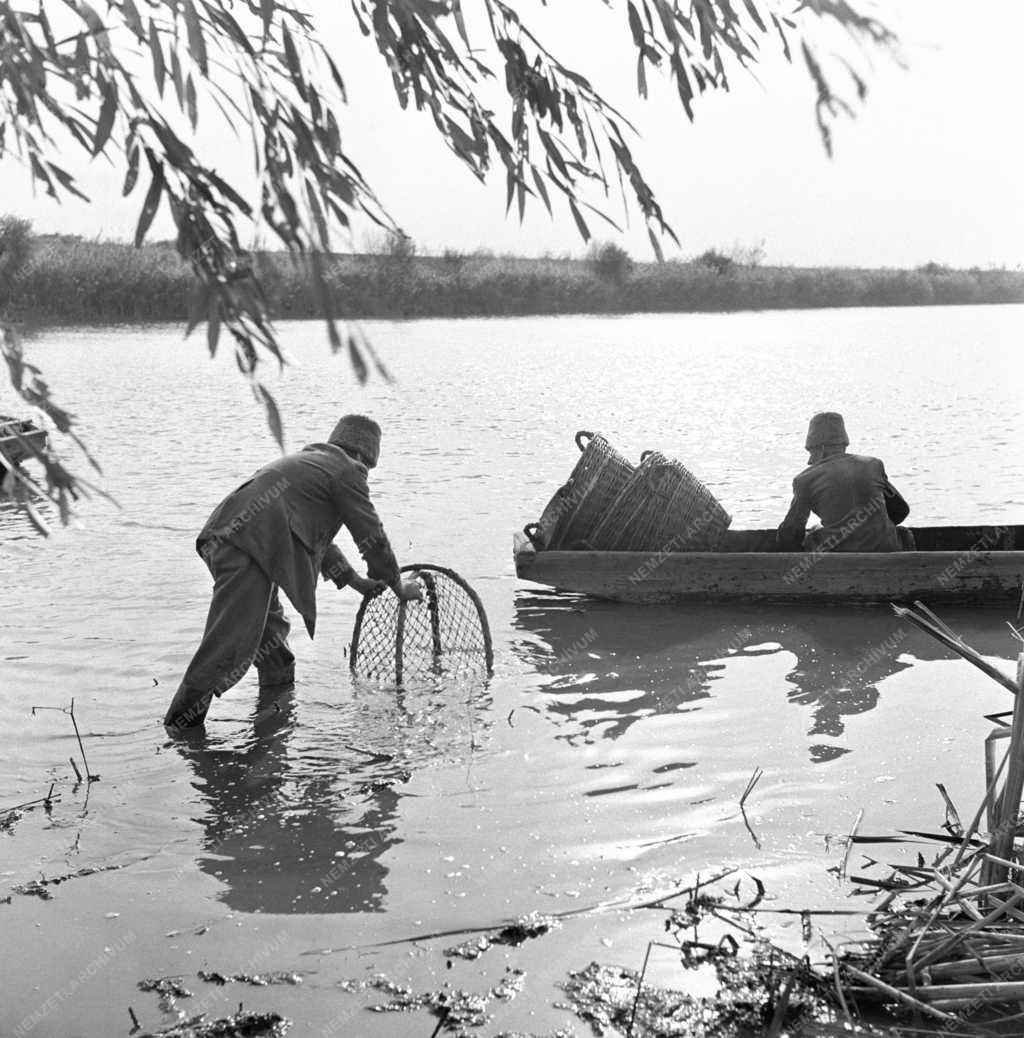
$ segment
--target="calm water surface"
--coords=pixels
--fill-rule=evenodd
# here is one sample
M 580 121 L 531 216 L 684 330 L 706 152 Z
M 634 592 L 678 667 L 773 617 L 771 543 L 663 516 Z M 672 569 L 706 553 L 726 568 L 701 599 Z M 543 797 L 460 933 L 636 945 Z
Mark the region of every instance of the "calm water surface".
M 210 583 L 192 540 L 216 501 L 275 453 L 258 409 L 228 356 L 212 362 L 176 328 L 62 330 L 30 344 L 106 471 L 102 484 L 121 504 L 84 503 L 78 525 L 41 544 L 10 511 L 0 513 L 0 722 L 7 739 L 0 767 L 0 807 L 41 796 L 55 779 L 62 796 L 49 817 L 34 811 L 0 839 L 3 887 L 96 865 L 125 866 L 53 886 L 53 901 L 15 895 L 0 911 L 6 934 L 23 936 L 0 1000 L 2 1034 L 52 998 L 32 1034 L 107 1035 L 127 1028 L 129 1003 L 149 1029 L 171 1022 L 135 984 L 142 976 L 183 974 L 197 997 L 179 1003 L 188 1012 L 274 1007 L 296 1021 L 296 1034 L 428 1035 L 431 1018 L 369 1014 L 338 982 L 383 971 L 421 991 L 445 983 L 482 991 L 511 966 L 527 969 L 527 989 L 481 1035 L 569 1026 L 553 983 L 593 959 L 637 967 L 662 918 L 647 912 L 580 917 L 541 941 L 445 969 L 444 941 L 338 951 L 429 932 L 614 901 L 731 863 L 761 877 L 779 906 L 864 907 L 828 870 L 842 855 L 825 837 L 847 832 L 862 807 L 865 833 L 938 825 L 944 815 L 933 783 L 943 781 L 968 816 L 981 793 L 983 714 L 1008 707 L 1004 691 L 880 609 L 642 608 L 572 599 L 515 580 L 510 535 L 534 518 L 576 462 L 575 430 L 600 430 L 634 459 L 651 447 L 681 458 L 716 491 L 739 527 L 776 525 L 784 513 L 810 413 L 843 410 L 855 450 L 881 455 L 919 522 L 1024 522 L 1019 356 L 1024 307 L 995 307 L 640 317 L 440 321 L 365 326 L 397 380 L 360 390 L 316 323 L 283 324 L 280 333 L 296 364 L 268 378 L 286 415 L 289 447 L 324 438 L 340 412 L 366 410 L 385 424 L 384 453 L 371 485 L 400 562 L 433 562 L 457 569 L 480 591 L 494 630 L 497 672 L 488 686 L 390 691 L 352 685 L 344 658 L 358 598 L 322 587 L 317 641 L 294 631 L 300 683 L 276 708 L 260 703 L 251 677 L 214 705 L 205 739 L 175 745 L 158 722 L 202 630 Z M 1016 655 L 1002 613 L 944 613 L 946 619 L 994 662 Z M 302 988 L 211 988 L 194 977 L 199 970 L 301 970 Z M 97 784 L 73 790 L 68 756 L 78 752 L 69 718 L 31 706 L 65 706 L 73 699 Z M 765 771 L 747 805 L 749 831 L 736 804 L 755 766 Z M 777 939 L 799 951 L 799 928 L 776 927 Z

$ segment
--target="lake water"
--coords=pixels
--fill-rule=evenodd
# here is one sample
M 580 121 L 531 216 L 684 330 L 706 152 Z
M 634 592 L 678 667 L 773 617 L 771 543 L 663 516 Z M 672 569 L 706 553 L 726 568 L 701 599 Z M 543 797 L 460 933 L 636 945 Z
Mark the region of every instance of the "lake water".
M 761 878 L 776 907 L 864 908 L 829 869 L 843 857 L 836 840 L 864 809 L 863 832 L 938 827 L 945 813 L 934 783 L 942 781 L 967 817 L 983 792 L 982 740 L 1010 697 L 990 680 L 881 609 L 632 607 L 574 599 L 516 581 L 511 534 L 533 519 L 576 462 L 576 429 L 601 431 L 632 458 L 653 447 L 680 458 L 710 485 L 741 527 L 776 526 L 786 509 L 809 415 L 825 408 L 844 412 L 854 450 L 881 456 L 918 522 L 1024 522 L 1024 429 L 1019 360 L 1024 307 L 1009 307 L 377 323 L 365 328 L 397 380 L 358 388 L 344 356 L 331 357 L 319 323 L 284 323 L 279 331 L 296 364 L 268 378 L 286 417 L 289 447 L 323 439 L 343 411 L 373 413 L 385 426 L 382 460 L 370 484 L 400 561 L 450 565 L 479 590 L 494 629 L 496 674 L 486 686 L 392 691 L 353 686 L 344 656 L 359 599 L 323 585 L 316 642 L 293 630 L 299 677 L 295 693 L 260 713 L 253 675 L 213 705 L 205 739 L 174 744 L 158 722 L 202 631 L 210 586 L 193 538 L 216 502 L 276 452 L 258 408 L 227 355 L 208 361 L 202 344 L 169 327 L 52 330 L 29 345 L 106 471 L 102 484 L 120 503 L 83 502 L 77 525 L 42 543 L 10 509 L 0 513 L 0 719 L 7 749 L 0 760 L 0 808 L 59 791 L 51 813 L 32 811 L 0 838 L 2 887 L 97 866 L 123 866 L 52 886 L 53 900 L 17 895 L 0 909 L 8 967 L 0 1008 L 2 1032 L 93 1036 L 127 1032 L 129 1004 L 148 1030 L 173 1022 L 136 981 L 179 974 L 195 997 L 178 1002 L 184 1012 L 274 1008 L 296 1021 L 292 1034 L 429 1035 L 433 1017 L 364 1012 L 379 994 L 347 991 L 340 982 L 382 972 L 422 992 L 445 983 L 483 992 L 512 967 L 526 969 L 525 988 L 479 1034 L 588 1027 L 555 1007 L 557 980 L 595 960 L 638 968 L 649 941 L 663 936 L 661 913 L 582 914 L 543 939 L 447 967 L 442 949 L 458 938 L 367 948 L 373 943 L 635 898 L 730 864 Z M 1016 646 L 999 611 L 943 614 L 982 653 L 1012 672 Z M 196 978 L 197 970 L 299 970 L 301 987 L 215 987 Z M 79 754 L 69 716 L 32 706 L 66 707 L 72 698 L 96 784 L 75 788 L 68 756 Z M 800 928 L 781 915 L 772 935 L 799 952 Z M 765 772 L 747 802 L 747 826 L 736 804 L 756 766 Z M 671 954 L 663 949 L 653 979 L 676 980 Z M 855 918 L 832 917 L 825 931 L 858 929 Z M 897 861 L 917 853 L 899 846 L 880 852 Z M 850 871 L 867 867 L 855 847 Z

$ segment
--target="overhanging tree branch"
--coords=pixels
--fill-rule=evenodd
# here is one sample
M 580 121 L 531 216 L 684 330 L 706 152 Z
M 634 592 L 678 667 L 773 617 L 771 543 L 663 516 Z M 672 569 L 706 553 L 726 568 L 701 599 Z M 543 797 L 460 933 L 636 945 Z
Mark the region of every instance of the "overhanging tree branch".
M 396 226 L 344 147 L 338 115 L 348 100 L 340 72 L 312 17 L 280 0 L 151 0 L 142 8 L 133 0 L 110 0 L 103 17 L 85 0 L 0 0 L 0 154 L 19 157 L 35 184 L 56 199 L 84 196 L 65 156 L 104 157 L 124 176 L 123 194 L 141 198 L 134 242 L 140 246 L 164 204 L 175 222 L 177 251 L 197 275 L 187 332 L 205 323 L 208 349 L 215 354 L 224 331 L 279 444 L 283 444 L 282 416 L 259 376 L 264 359 L 285 363 L 245 241 L 267 231 L 284 249 L 307 260 L 334 351 L 347 347 L 360 382 L 368 376 L 365 348 L 351 335 L 343 338 L 332 316 L 323 263 L 337 232 L 347 232 L 358 214 L 394 231 Z M 593 192 L 640 212 L 659 259 L 661 238 L 675 235 L 628 144 L 634 128 L 579 72 L 560 60 L 508 0 L 474 0 L 486 32 L 481 40 L 471 38 L 465 17 L 468 0 L 351 0 L 356 23 L 386 61 L 399 102 L 427 112 L 449 149 L 481 181 L 497 167 L 505 173 L 508 206 L 522 219 L 531 198 L 551 212 L 560 198 L 586 241 L 591 214 L 615 223 Z M 831 123 L 866 95 L 865 78 L 845 56 L 823 58 L 813 40 L 816 26 L 838 26 L 868 50 L 892 50 L 897 40 L 884 25 L 844 0 L 605 0 L 624 17 L 624 31 L 636 60 L 638 93 L 646 97 L 650 71 L 666 72 L 690 121 L 701 93 L 730 90 L 733 71 L 752 69 L 769 47 L 791 61 L 797 49 L 816 90 L 815 112 L 823 142 L 831 150 Z M 200 122 L 217 117 L 249 136 L 256 197 L 223 178 L 187 141 Z M 2 349 L 16 393 L 48 414 L 60 431 L 73 436 L 74 416 L 56 407 L 40 372 L 26 363 L 17 329 L 5 327 Z M 66 521 L 69 495 L 87 487 L 47 446 L 40 454 L 47 480 L 44 490 L 26 480 L 21 494 L 49 496 Z M 503 83 L 505 112 L 498 114 L 483 99 Z

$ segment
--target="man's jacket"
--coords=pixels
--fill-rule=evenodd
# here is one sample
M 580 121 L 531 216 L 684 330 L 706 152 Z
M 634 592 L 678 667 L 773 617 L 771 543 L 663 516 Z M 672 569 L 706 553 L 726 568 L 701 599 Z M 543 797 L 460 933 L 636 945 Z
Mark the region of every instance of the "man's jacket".
M 218 505 L 197 538 L 197 550 L 205 557 L 213 544 L 226 542 L 247 553 L 284 592 L 302 617 L 311 637 L 314 633 L 316 614 L 315 592 L 318 573 L 341 584 L 353 571 L 333 541 L 342 526 L 346 526 L 367 564 L 370 577 L 393 585 L 398 578 L 398 565 L 369 496 L 366 467 L 335 444 L 313 444 L 263 467 Z
M 825 551 L 862 552 L 899 551 L 901 546 L 894 524 L 901 522 L 909 513 L 909 508 L 888 479 L 882 462 L 876 458 L 843 453 L 830 456 L 802 471 L 793 481 L 793 500 L 788 513 L 778 530 L 778 547 L 784 551 L 799 551 L 803 546 L 805 527 L 810 513 L 814 512 L 821 520 L 821 529 L 815 531 L 811 547 Z

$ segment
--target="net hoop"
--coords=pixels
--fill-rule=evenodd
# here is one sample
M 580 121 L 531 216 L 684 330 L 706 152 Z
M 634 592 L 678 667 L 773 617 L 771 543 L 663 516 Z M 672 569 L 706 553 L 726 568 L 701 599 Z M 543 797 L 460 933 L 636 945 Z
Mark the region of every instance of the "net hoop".
M 401 575 L 413 575 L 422 585 L 425 592 L 424 601 L 429 615 L 432 651 L 436 667 L 445 653 L 441 629 L 437 575 L 441 576 L 456 585 L 472 603 L 479 623 L 486 676 L 490 677 L 493 672 L 493 644 L 488 620 L 480 597 L 464 578 L 449 568 L 432 564 L 410 564 L 400 568 Z M 400 600 L 397 605 L 395 628 L 395 653 L 394 676 L 396 684 L 401 685 L 405 674 L 405 631 L 410 604 Z M 350 670 L 353 676 L 359 676 L 360 650 L 366 613 L 377 599 L 368 596 L 363 598 L 356 615 L 349 655 Z M 415 602 L 411 606 L 421 605 Z

